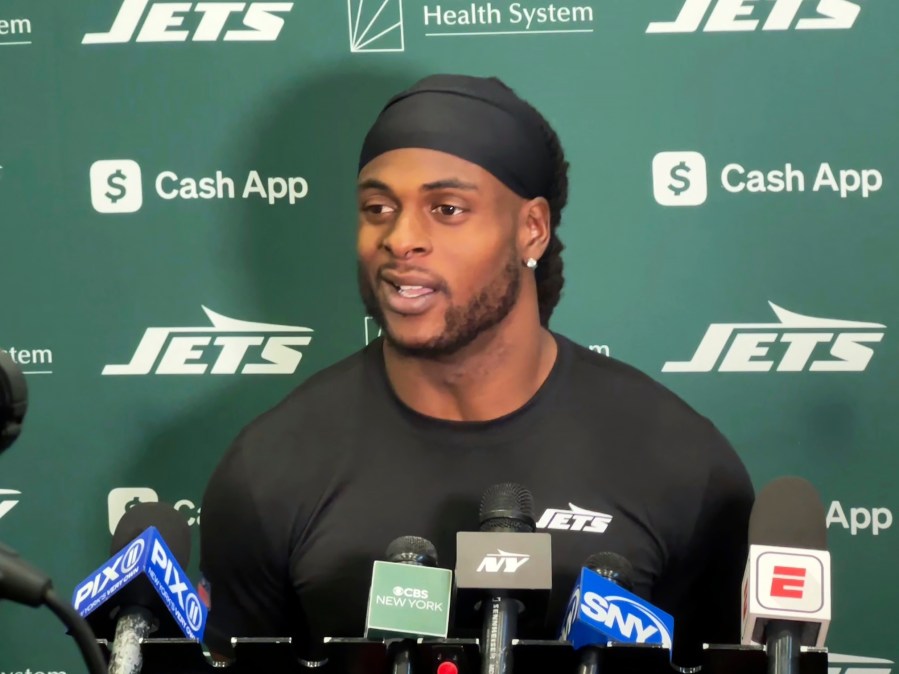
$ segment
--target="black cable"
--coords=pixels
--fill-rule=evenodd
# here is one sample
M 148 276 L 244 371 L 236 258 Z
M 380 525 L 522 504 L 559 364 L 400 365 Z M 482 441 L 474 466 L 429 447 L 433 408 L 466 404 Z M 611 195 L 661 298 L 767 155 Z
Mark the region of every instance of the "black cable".
M 51 587 L 44 595 L 44 603 L 54 612 L 70 631 L 77 644 L 86 663 L 90 674 L 108 674 L 106 664 L 92 631 L 84 619 L 70 606 L 65 602 L 60 600 Z

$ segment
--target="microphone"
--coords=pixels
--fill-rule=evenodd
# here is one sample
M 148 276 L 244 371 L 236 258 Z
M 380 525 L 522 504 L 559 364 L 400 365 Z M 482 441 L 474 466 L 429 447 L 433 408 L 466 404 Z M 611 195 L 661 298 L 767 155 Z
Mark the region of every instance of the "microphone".
M 544 620 L 552 583 L 551 535 L 546 533 L 534 533 L 533 500 L 529 489 L 514 483 L 501 483 L 490 487 L 483 494 L 480 506 L 480 532 L 457 532 L 456 593 L 456 624 L 469 629 L 481 623 L 481 672 L 485 674 L 508 674 L 512 672 L 512 642 L 517 633 L 519 613 L 523 613 L 532 624 L 539 627 Z
M 786 674 L 799 671 L 798 660 L 801 646 L 823 647 L 831 617 L 831 571 L 827 540 L 825 511 L 818 492 L 808 481 L 798 477 L 782 477 L 768 484 L 757 497 L 749 521 L 749 554 L 743 581 L 741 621 L 741 644 L 766 645 L 769 673 Z
M 596 646 L 604 646 L 610 643 L 645 644 L 672 649 L 674 618 L 631 592 L 632 586 L 633 567 L 627 559 L 617 553 L 601 552 L 590 556 L 585 562 L 572 592 L 560 632 L 560 640 L 569 641 L 576 650 L 581 651 L 578 674 L 598 674 L 600 653 Z
M 445 638 L 448 632 L 449 610 L 452 582 L 452 570 L 436 568 L 437 554 L 433 545 L 425 539 L 413 536 L 403 536 L 392 541 L 386 550 L 387 561 L 374 561 L 367 611 L 365 633 L 365 638 L 414 638 L 424 636 Z
M 110 674 L 136 674 L 143 664 L 139 641 L 154 630 L 164 637 L 181 634 L 187 638 L 201 640 L 208 612 L 183 570 L 189 559 L 190 549 L 190 532 L 184 518 L 170 505 L 163 503 L 141 503 L 127 511 L 118 524 L 112 538 L 111 557 L 74 589 L 72 603 L 76 611 L 90 623 L 97 635 L 109 638 L 114 626 L 114 637 L 109 670 Z M 171 550 L 163 536 L 171 543 Z
M 446 637 L 448 630 L 452 584 L 452 570 L 437 568 L 438 559 L 436 549 L 430 541 L 416 536 L 402 536 L 389 543 L 385 555 L 387 561 L 375 561 L 367 609 L 365 638 L 391 638 Z M 413 671 L 411 650 L 408 643 L 400 643 L 391 653 L 391 673 L 396 674 L 409 674 Z

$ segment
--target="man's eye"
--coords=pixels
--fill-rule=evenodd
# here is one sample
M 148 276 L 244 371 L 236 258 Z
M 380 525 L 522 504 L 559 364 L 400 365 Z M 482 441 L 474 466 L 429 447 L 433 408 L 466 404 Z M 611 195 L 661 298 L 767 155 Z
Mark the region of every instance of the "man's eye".
M 445 216 L 450 216 L 457 215 L 465 211 L 462 208 L 454 205 L 447 204 L 438 205 L 434 210 L 438 211 L 440 215 Z
M 393 211 L 392 207 L 385 204 L 370 204 L 363 207 L 363 210 L 373 215 L 384 215 L 389 213 Z

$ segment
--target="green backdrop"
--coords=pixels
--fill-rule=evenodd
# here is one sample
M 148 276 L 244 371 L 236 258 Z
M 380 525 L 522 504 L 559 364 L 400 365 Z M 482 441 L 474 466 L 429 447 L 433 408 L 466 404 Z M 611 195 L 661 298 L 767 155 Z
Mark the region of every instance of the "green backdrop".
M 890 671 L 899 654 L 895 632 L 897 533 L 897 348 L 891 332 L 899 321 L 895 176 L 899 175 L 899 5 L 893 0 L 607 0 L 558 1 L 298 0 L 294 2 L 0 1 L 0 342 L 28 373 L 31 402 L 24 435 L 0 460 L 0 538 L 50 573 L 64 595 L 104 558 L 115 521 L 129 503 L 156 498 L 176 503 L 194 527 L 207 475 L 238 430 L 311 374 L 360 348 L 371 335 L 355 288 L 355 165 L 363 134 L 385 100 L 420 77 L 436 71 L 500 76 L 541 110 L 557 128 L 571 163 L 571 197 L 560 231 L 566 250 L 566 288 L 551 327 L 648 372 L 716 422 L 738 449 L 758 488 L 781 474 L 802 474 L 817 485 L 830 512 L 829 542 L 834 562 L 833 668 Z M 0 605 L 0 671 L 81 671 L 77 651 L 50 614 L 4 603 Z

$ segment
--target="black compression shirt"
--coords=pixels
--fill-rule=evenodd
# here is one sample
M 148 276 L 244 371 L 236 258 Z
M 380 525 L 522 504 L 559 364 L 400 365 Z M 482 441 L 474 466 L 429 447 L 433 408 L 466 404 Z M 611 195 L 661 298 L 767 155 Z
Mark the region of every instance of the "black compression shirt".
M 499 482 L 518 482 L 533 491 L 536 516 L 552 536 L 553 590 L 546 632 L 521 637 L 555 638 L 576 573 L 589 555 L 602 551 L 618 552 L 635 567 L 634 591 L 675 617 L 675 663 L 695 664 L 701 643 L 737 643 L 739 626 L 740 582 L 747 551 L 747 522 L 753 499 L 752 485 L 738 456 L 713 425 L 670 391 L 628 365 L 586 349 L 557 334 L 558 357 L 545 383 L 526 405 L 505 417 L 487 422 L 451 422 L 423 416 L 404 405 L 393 392 L 386 377 L 380 341 L 314 376 L 244 429 L 212 475 L 202 503 L 201 569 L 212 593 L 206 640 L 214 650 L 227 653 L 230 636 L 289 636 L 314 642 L 324 636 L 362 636 L 372 562 L 382 558 L 388 542 L 401 535 L 423 536 L 435 544 L 443 567 L 455 566 L 455 532 L 478 530 L 478 500 L 486 487 Z M 589 520 L 543 513 L 578 508 L 598 514 Z

